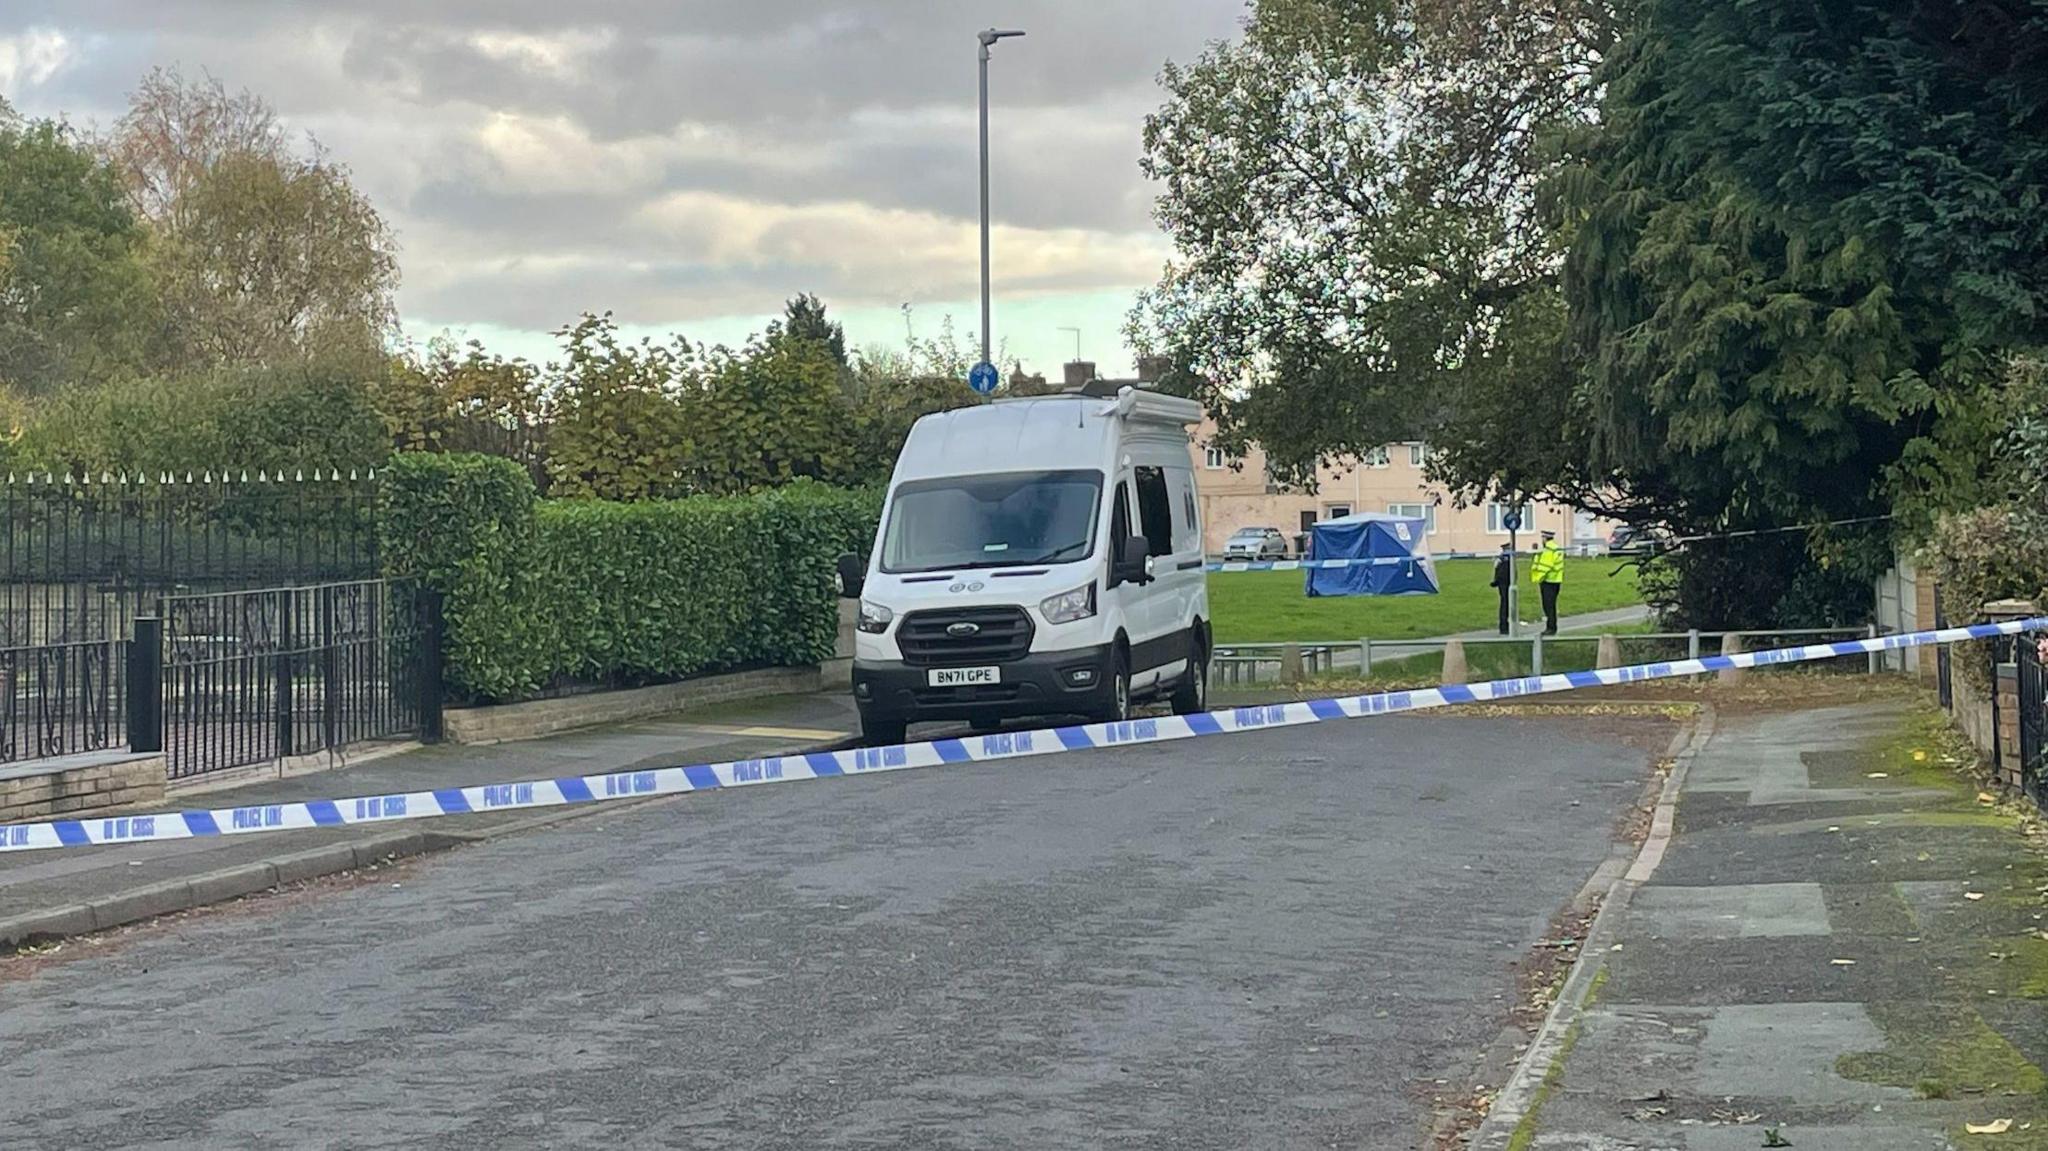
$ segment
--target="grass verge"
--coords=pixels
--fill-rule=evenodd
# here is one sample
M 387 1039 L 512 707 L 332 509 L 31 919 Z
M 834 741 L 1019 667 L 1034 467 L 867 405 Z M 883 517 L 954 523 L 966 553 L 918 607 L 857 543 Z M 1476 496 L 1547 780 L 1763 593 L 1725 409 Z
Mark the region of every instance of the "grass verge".
M 1238 643 L 1346 640 L 1368 635 L 1377 640 L 1413 639 L 1495 627 L 1498 595 L 1490 586 L 1493 564 L 1491 559 L 1438 560 L 1439 594 L 1421 596 L 1306 597 L 1304 572 L 1250 572 L 1213 575 L 1208 582 L 1216 643 Z M 1632 606 L 1641 603 L 1633 566 L 1616 570 L 1618 561 L 1610 558 L 1568 557 L 1560 608 L 1567 615 Z M 1526 556 L 1523 562 L 1523 614 L 1534 618 L 1539 597 L 1533 584 L 1526 583 Z

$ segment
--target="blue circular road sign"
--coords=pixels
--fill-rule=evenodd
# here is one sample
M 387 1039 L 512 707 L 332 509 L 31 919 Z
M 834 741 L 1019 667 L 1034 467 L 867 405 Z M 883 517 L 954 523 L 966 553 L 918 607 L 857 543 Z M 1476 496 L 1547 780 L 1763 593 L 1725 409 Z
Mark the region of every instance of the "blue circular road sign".
M 1522 518 L 1519 512 L 1511 510 L 1503 515 L 1502 520 L 1503 527 L 1510 532 L 1515 532 L 1521 527 Z
M 997 368 L 991 363 L 984 361 L 975 365 L 970 371 L 968 378 L 969 386 L 978 393 L 986 395 L 995 391 L 999 383 L 999 374 Z

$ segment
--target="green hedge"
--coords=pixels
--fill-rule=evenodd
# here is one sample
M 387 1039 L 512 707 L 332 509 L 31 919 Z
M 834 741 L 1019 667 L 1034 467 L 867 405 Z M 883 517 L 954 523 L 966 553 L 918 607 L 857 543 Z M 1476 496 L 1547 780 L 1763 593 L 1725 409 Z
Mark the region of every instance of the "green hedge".
M 534 486 L 526 471 L 511 461 L 488 456 L 456 454 L 401 454 L 393 458 L 380 489 L 381 558 L 387 576 L 414 579 L 443 593 L 447 644 L 447 692 L 454 701 L 501 701 L 529 696 L 542 682 L 547 629 L 533 614 L 533 560 L 536 550 Z
M 392 575 L 419 574 L 448 595 L 450 691 L 456 698 L 496 703 L 523 698 L 562 681 L 606 685 L 644 684 L 736 667 L 811 664 L 833 656 L 839 615 L 832 578 L 837 554 L 869 548 L 880 505 L 879 494 L 803 482 L 751 496 L 628 503 L 589 500 L 535 501 L 523 471 L 505 461 L 473 456 L 401 456 L 409 464 L 393 471 L 385 531 L 401 547 L 385 551 Z M 423 486 L 440 494 L 399 494 Z

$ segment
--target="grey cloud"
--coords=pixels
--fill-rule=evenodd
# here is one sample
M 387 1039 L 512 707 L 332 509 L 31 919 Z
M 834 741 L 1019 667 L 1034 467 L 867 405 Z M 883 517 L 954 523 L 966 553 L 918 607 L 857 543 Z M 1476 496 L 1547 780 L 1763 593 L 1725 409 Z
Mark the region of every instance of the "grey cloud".
M 78 53 L 27 105 L 105 121 L 148 66 L 170 63 L 262 92 L 296 125 L 315 131 L 390 217 L 404 244 L 404 309 L 438 319 L 549 327 L 584 309 L 609 306 L 637 322 L 686 325 L 686 317 L 770 308 L 796 289 L 879 303 L 973 284 L 971 247 L 957 269 L 935 265 L 928 249 L 872 270 L 726 255 L 715 261 L 688 236 L 652 236 L 634 220 L 667 195 L 696 192 L 790 206 L 850 202 L 970 222 L 976 201 L 973 29 L 994 21 L 1029 29 L 1028 39 L 1000 44 L 992 71 L 997 223 L 1066 237 L 1058 250 L 1079 252 L 1075 265 L 1010 282 L 1015 290 L 1101 289 L 1106 267 L 1130 267 L 1127 255 L 1091 268 L 1066 229 L 1112 238 L 1150 235 L 1149 190 L 1136 170 L 1141 119 L 1160 99 L 1152 80 L 1160 64 L 1234 32 L 1244 0 L 1013 0 L 1000 6 L 908 0 L 620 0 L 600 4 L 539 0 L 9 0 L 0 6 L 0 37 L 30 27 L 58 27 Z M 603 174 L 579 182 L 504 166 L 483 135 L 503 114 L 570 127 Z M 505 58 L 502 41 L 518 35 L 576 47 L 554 68 Z M 633 156 L 614 181 L 609 157 Z M 912 273 L 943 282 L 892 282 Z

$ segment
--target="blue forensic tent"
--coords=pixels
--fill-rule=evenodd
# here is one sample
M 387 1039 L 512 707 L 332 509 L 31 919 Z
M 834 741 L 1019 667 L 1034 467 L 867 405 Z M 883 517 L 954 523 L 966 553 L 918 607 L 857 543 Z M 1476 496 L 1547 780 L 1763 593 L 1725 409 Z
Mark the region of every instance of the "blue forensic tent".
M 1425 522 L 1421 519 L 1378 513 L 1363 513 L 1317 523 L 1311 530 L 1310 558 L 1319 562 L 1305 573 L 1307 596 L 1436 594 L 1439 589 L 1433 562 L 1425 549 Z M 1326 566 L 1332 561 L 1345 561 L 1338 566 Z

